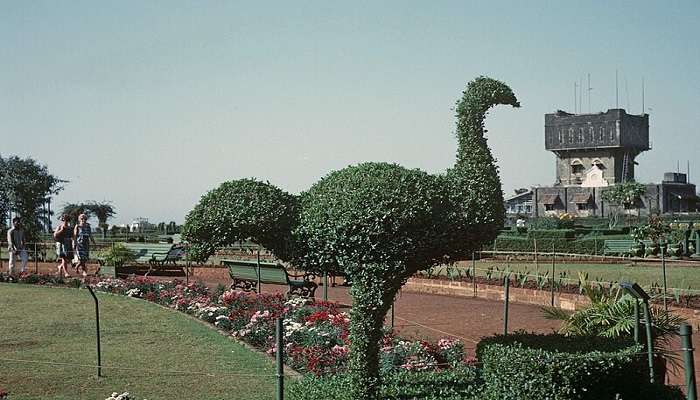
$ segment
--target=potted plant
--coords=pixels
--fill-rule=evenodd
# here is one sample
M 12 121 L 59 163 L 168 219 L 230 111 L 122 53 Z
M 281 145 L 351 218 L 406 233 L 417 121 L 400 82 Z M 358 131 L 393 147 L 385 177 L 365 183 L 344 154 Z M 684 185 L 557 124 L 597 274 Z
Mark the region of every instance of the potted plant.
M 98 260 L 100 264 L 100 271 L 109 275 L 116 277 L 118 269 L 131 262 L 134 262 L 137 258 L 133 251 L 129 249 L 119 242 L 107 250 L 102 252 L 98 257 Z

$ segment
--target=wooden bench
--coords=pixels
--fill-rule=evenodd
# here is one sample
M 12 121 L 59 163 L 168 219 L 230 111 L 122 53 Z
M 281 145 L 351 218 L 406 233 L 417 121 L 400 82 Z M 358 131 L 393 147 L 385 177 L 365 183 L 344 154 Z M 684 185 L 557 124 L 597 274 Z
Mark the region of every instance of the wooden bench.
M 635 240 L 617 239 L 613 240 L 609 239 L 604 241 L 603 254 L 606 255 L 623 255 L 623 256 L 632 254 L 631 248 L 637 243 Z M 646 248 L 652 244 L 650 240 L 643 240 L 642 242 Z
M 145 275 L 147 275 L 155 269 L 162 269 L 167 266 L 177 266 L 176 261 L 181 258 L 184 251 L 180 248 L 175 248 L 173 244 L 151 243 L 122 243 L 124 247 L 132 251 L 136 257 L 135 263 L 139 264 L 148 265 L 149 269 Z M 101 270 L 104 266 L 104 259 L 98 257 L 97 261 L 101 265 Z
M 305 297 L 314 297 L 318 285 L 314 281 L 315 275 L 310 273 L 300 274 L 299 275 L 291 274 L 280 263 L 270 263 L 262 262 L 258 264 L 256 261 L 230 260 L 222 260 L 221 264 L 225 266 L 229 269 L 229 275 L 233 281 L 230 287 L 234 289 L 257 292 L 257 282 L 269 284 L 283 284 L 289 287 L 287 295 L 297 295 Z

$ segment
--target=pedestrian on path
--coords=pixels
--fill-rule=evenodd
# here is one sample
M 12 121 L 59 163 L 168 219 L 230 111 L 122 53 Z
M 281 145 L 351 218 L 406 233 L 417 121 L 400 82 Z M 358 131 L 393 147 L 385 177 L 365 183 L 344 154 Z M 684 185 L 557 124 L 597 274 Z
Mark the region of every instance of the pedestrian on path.
M 54 239 L 56 243 L 56 250 L 57 256 L 60 262 L 57 268 L 58 269 L 57 273 L 59 277 L 63 276 L 68 279 L 69 275 L 66 268 L 73 256 L 73 245 L 72 241 L 73 233 L 72 228 L 70 225 L 70 219 L 69 215 L 65 214 L 60 217 L 61 222 L 57 227 L 53 234 Z
M 18 216 L 12 219 L 12 227 L 7 231 L 8 251 L 9 255 L 8 272 L 13 279 L 16 278 L 15 269 L 18 260 L 20 264 L 19 272 L 20 274 L 25 272 L 28 259 L 24 234 L 22 227 L 21 220 Z
M 94 238 L 92 237 L 92 233 L 90 225 L 87 221 L 87 214 L 80 214 L 78 218 L 78 224 L 74 227 L 73 236 L 75 258 L 77 258 L 76 272 L 80 273 L 82 268 L 82 275 L 87 277 L 87 269 L 86 264 L 89 259 L 90 242 L 96 245 Z

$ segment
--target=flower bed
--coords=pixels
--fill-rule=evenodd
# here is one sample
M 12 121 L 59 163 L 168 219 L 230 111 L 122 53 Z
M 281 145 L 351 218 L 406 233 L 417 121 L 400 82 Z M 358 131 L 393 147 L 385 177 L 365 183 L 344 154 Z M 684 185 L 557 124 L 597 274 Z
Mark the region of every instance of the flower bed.
M 287 299 L 279 294 L 251 294 L 234 290 L 225 291 L 221 294 L 213 293 L 201 283 L 185 283 L 178 280 L 168 282 L 140 276 L 124 279 L 102 278 L 89 278 L 85 281 L 98 291 L 144 299 L 194 316 L 271 355 L 276 354 L 275 333 L 275 319 L 283 317 L 285 363 L 293 369 L 318 376 L 344 372 L 347 363 L 349 344 L 349 316 L 335 303 L 299 298 Z M 410 341 L 392 335 L 388 329 L 382 343 L 381 365 L 383 372 L 402 371 L 437 371 L 453 369 L 468 364 L 461 341 L 444 338 L 435 343 L 423 341 Z M 80 287 L 81 281 L 77 279 L 64 279 L 41 275 L 22 274 L 18 282 L 31 284 Z

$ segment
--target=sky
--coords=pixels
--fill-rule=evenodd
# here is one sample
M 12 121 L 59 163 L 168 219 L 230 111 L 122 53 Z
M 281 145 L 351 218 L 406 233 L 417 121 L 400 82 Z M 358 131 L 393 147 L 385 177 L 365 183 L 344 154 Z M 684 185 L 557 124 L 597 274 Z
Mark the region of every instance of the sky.
M 54 209 L 68 202 L 111 201 L 118 213 L 111 223 L 127 223 L 137 217 L 181 223 L 203 194 L 228 180 L 254 177 L 298 194 L 335 169 L 367 161 L 388 161 L 438 174 L 454 164 L 457 144 L 454 134 L 454 106 L 469 81 L 482 74 L 510 84 L 523 106 L 518 109 L 502 106 L 492 110 L 486 122 L 488 140 L 499 166 L 506 196 L 516 188 L 552 184 L 555 178 L 554 155 L 544 150 L 544 114 L 560 109 L 574 112 L 574 82 L 584 84 L 580 112 L 597 112 L 616 107 L 615 78 L 618 74 L 618 106 L 636 114 L 642 113 L 642 79 L 645 86 L 645 111 L 649 113 L 652 150 L 638 156 L 637 181 L 658 182 L 666 171 L 685 170 L 689 159 L 691 181 L 700 174 L 700 111 L 700 4 L 697 0 L 660 2 L 630 1 L 306 1 L 284 2 L 184 1 L 0 1 L 0 156 L 32 157 L 69 182 L 53 202 Z

